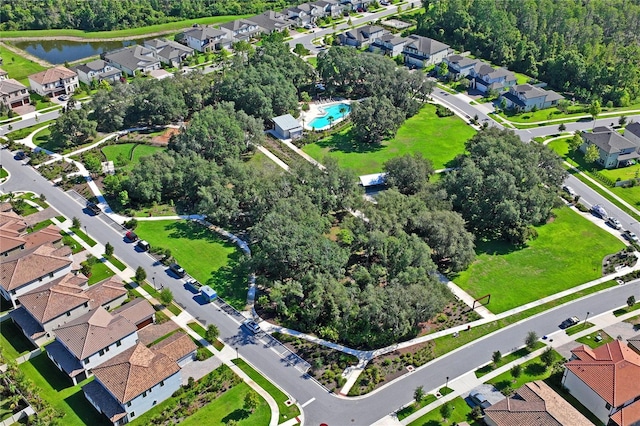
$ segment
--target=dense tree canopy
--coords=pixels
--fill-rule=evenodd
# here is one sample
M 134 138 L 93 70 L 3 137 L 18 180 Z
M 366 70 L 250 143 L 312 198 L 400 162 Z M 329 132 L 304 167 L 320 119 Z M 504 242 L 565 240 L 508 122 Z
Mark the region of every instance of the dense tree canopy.
M 257 14 L 269 9 L 279 10 L 297 2 L 282 0 L 255 1 L 251 0 L 91 0 L 79 2 L 75 0 L 44 0 L 35 2 L 30 0 L 8 0 L 3 2 L 0 11 L 2 18 L 0 30 L 25 30 L 67 28 L 91 31 L 103 31 L 125 29 L 158 24 L 179 20 L 221 15 Z
M 63 147 L 79 145 L 85 142 L 96 135 L 96 123 L 88 119 L 86 110 L 82 108 L 79 109 L 71 108 L 66 110 L 50 127 L 51 133 L 49 137 L 53 144 Z
M 566 0 L 562 1 L 548 0 L 498 1 L 476 0 L 453 0 L 445 1 L 423 0 L 428 12 L 419 19 L 418 32 L 450 44 L 457 50 L 468 51 L 514 70 L 526 73 L 547 82 L 556 89 L 574 92 L 581 98 L 599 98 L 623 106 L 640 96 L 640 5 L 639 1 L 613 0 Z
M 562 166 L 560 157 L 546 147 L 535 143 L 525 144 L 511 131 L 491 127 L 478 133 L 466 143 L 467 154 L 462 158 L 459 169 L 446 174 L 441 183 L 450 196 L 455 210 L 461 213 L 475 234 L 480 237 L 509 240 L 514 243 L 523 244 L 527 238 L 529 225 L 545 223 L 557 197 L 557 189 L 564 179 L 566 172 Z

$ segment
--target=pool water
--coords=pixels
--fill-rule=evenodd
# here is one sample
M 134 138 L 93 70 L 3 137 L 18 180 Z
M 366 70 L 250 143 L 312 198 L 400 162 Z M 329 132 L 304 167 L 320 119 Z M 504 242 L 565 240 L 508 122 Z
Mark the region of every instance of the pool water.
M 351 109 L 350 105 L 345 103 L 341 103 L 328 106 L 321 108 L 325 111 L 325 115 L 316 118 L 312 120 L 309 124 L 310 127 L 314 129 L 321 129 L 329 126 L 350 113 Z M 332 117 L 332 122 L 327 118 Z M 341 108 L 343 110 L 341 113 Z

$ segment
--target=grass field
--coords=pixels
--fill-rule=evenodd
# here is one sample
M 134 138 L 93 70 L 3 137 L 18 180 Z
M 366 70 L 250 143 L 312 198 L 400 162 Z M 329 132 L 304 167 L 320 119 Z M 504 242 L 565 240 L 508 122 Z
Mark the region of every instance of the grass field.
M 46 126 L 50 125 L 53 122 L 49 121 L 50 122 L 44 122 L 36 125 L 21 129 L 15 130 L 6 134 L 6 136 L 14 140 L 18 140 L 23 139 L 33 132 Z
M 184 20 L 143 27 L 120 30 L 97 32 L 92 32 L 80 30 L 68 29 L 38 30 L 12 31 L 0 31 L 0 38 L 44 37 L 49 38 L 54 38 L 58 36 L 65 36 L 78 37 L 88 39 L 117 38 L 122 38 L 139 36 L 142 37 L 149 35 L 149 33 L 178 31 L 190 27 L 194 24 L 207 25 L 228 22 L 237 19 L 247 17 L 252 15 L 225 15 Z
M 554 209 L 556 217 L 553 222 L 536 228 L 539 235 L 537 239 L 529 242 L 526 248 L 518 249 L 505 243 L 493 242 L 489 243 L 477 242 L 478 258 L 469 268 L 453 280 L 476 299 L 489 293 L 493 295 L 488 308 L 495 313 L 500 313 L 601 277 L 601 263 L 604 256 L 620 250 L 624 247 L 623 243 L 610 234 L 587 221 L 568 208 Z
M 279 423 L 282 423 L 299 415 L 301 413 L 295 404 L 287 407 L 285 403 L 288 399 L 287 395 L 274 385 L 266 378 L 241 359 L 236 359 L 232 361 L 247 374 L 253 380 L 273 397 L 278 405 L 280 413 Z
M 156 152 L 163 150 L 164 148 L 144 144 L 127 143 L 123 144 L 109 145 L 102 148 L 102 151 L 107 158 L 108 161 L 113 161 L 116 166 L 125 170 L 131 170 L 140 158 L 154 154 Z
M 503 356 L 501 360 L 497 364 L 491 363 L 487 365 L 476 370 L 475 373 L 476 377 L 481 377 L 487 374 L 495 369 L 503 366 L 527 355 L 531 352 L 541 348 L 546 345 L 540 341 L 536 341 L 534 347 L 530 350 L 526 347 L 524 347 L 508 354 Z
M 82 426 L 87 425 L 98 426 L 110 424 L 105 417 L 97 412 L 86 399 L 80 387 L 93 379 L 88 379 L 76 386 L 71 386 L 71 380 L 58 369 L 44 353 L 27 362 L 22 364 L 20 368 L 28 378 L 32 380 L 39 389 L 39 395 L 53 406 L 57 410 L 64 413 L 63 425 L 68 426 Z
M 22 332 L 13 322 L 9 320 L 2 323 L 0 330 L 0 345 L 2 348 L 2 353 L 5 358 L 9 360 L 14 360 L 20 356 L 25 354 L 35 349 L 35 346 L 26 338 Z
M 545 366 L 540 357 L 536 357 L 522 364 L 522 372 L 520 376 L 516 378 L 512 375 L 510 371 L 503 373 L 488 381 L 487 383 L 492 384 L 500 391 L 504 393 L 505 389 L 510 388 L 514 390 L 519 388 L 526 383 L 534 381 L 547 379 L 552 374 L 552 369 Z M 562 361 L 563 357 L 555 351 L 552 351 L 554 356 L 554 361 Z
M 444 168 L 459 154 L 464 153 L 464 143 L 475 134 L 475 130 L 455 116 L 440 118 L 435 113 L 435 106 L 426 104 L 419 113 L 407 120 L 400 128 L 395 138 L 384 142 L 379 146 L 362 146 L 354 141 L 349 128 L 343 130 L 325 139 L 313 144 L 306 145 L 303 150 L 317 160 L 321 162 L 327 156 L 336 158 L 341 166 L 354 170 L 358 174 L 377 173 L 383 171 L 383 163 L 392 158 L 406 154 L 420 153 L 425 157 L 430 159 L 436 169 Z
M 613 338 L 603 331 L 599 330 L 601 331 L 596 331 L 588 335 L 578 339 L 576 341 L 592 348 L 595 348 L 611 342 L 614 340 Z M 595 339 L 598 334 L 603 339 L 598 342 Z
M 139 221 L 136 233 L 155 247 L 169 248 L 178 263 L 192 276 L 202 283 L 209 285 L 217 291 L 224 300 L 236 307 L 242 308 L 246 304 L 248 271 L 240 265 L 244 255 L 235 245 L 226 241 L 211 231 L 199 225 L 185 221 L 164 220 L 160 221 Z M 163 277 L 157 277 L 155 282 L 160 283 Z
M 8 73 L 8 77 L 19 81 L 26 86 L 29 87 L 28 76 L 30 75 L 44 70 L 44 67 L 9 50 L 2 46 L 0 46 L 0 55 L 3 59 L 2 69 L 3 69 Z
M 470 426 L 479 426 L 484 423 L 473 420 L 471 413 L 472 410 L 462 397 L 457 397 L 447 403 L 453 408 L 451 416 L 447 421 L 443 420 L 438 407 L 410 423 L 409 426 L 434 426 L 451 425 L 463 422 L 468 422 Z
M 88 285 L 92 285 L 112 276 L 116 274 L 110 269 L 102 262 L 96 262 L 91 269 L 91 275 L 88 280 Z
M 8 172 L 3 168 L 0 167 L 0 179 L 2 179 L 8 176 Z

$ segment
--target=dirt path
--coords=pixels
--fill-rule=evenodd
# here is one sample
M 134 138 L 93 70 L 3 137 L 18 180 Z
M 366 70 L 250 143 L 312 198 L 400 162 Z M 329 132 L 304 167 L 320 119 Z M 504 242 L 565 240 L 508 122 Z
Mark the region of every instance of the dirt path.
M 32 55 L 25 51 L 17 48 L 17 47 L 4 43 L 0 40 L 0 46 L 6 49 L 38 64 L 46 68 L 49 68 L 55 66 L 48 62 Z

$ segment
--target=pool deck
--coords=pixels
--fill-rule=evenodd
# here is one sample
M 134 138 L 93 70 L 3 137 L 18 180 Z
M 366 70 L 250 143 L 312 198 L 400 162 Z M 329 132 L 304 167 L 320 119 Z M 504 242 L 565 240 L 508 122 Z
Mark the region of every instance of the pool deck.
M 300 119 L 303 123 L 305 130 L 313 130 L 320 131 L 325 130 L 342 121 L 345 117 L 338 118 L 334 120 L 332 125 L 328 125 L 321 128 L 312 128 L 309 124 L 316 118 L 321 117 L 327 115 L 323 108 L 334 105 L 341 104 L 346 104 L 351 105 L 352 101 L 348 99 L 336 99 L 331 101 L 314 102 L 309 104 L 309 110 L 301 113 Z

